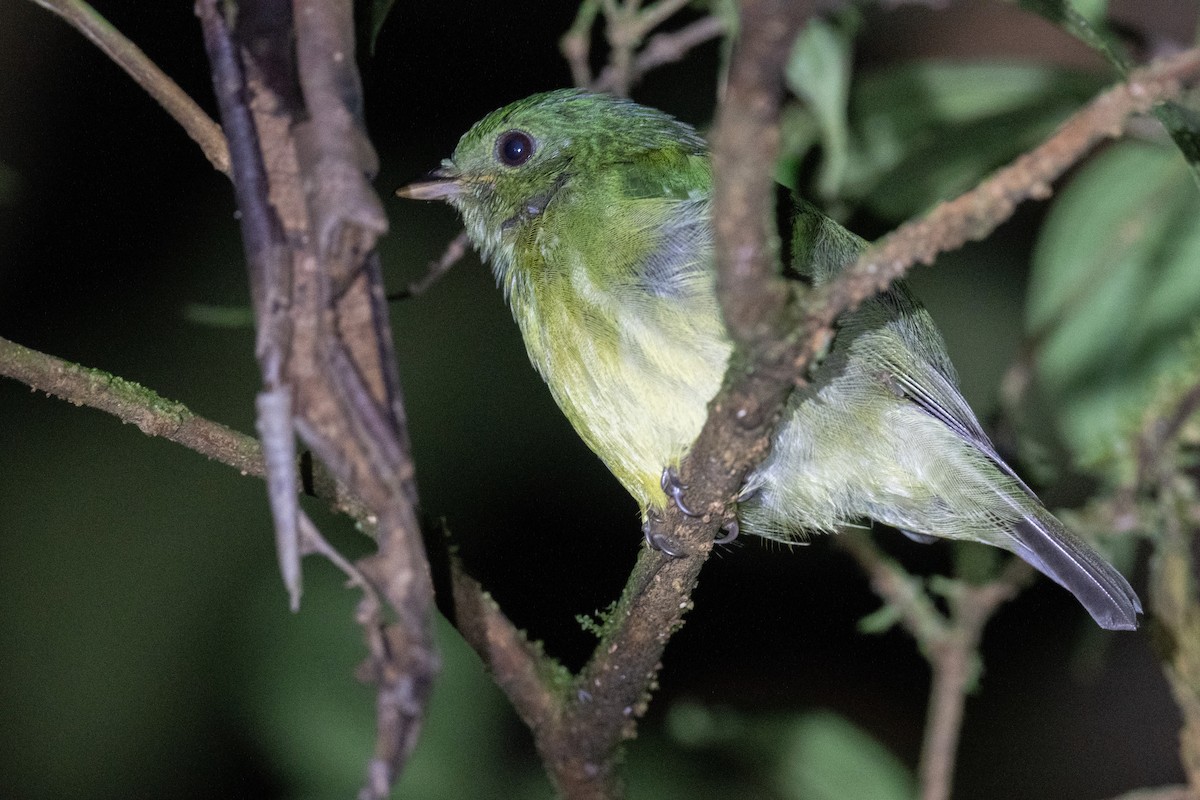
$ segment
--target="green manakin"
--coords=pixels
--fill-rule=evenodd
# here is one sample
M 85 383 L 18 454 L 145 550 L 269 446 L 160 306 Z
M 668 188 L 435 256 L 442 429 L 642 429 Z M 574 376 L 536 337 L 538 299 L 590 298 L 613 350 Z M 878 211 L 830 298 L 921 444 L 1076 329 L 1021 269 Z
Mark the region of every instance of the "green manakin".
M 446 200 L 461 213 L 469 236 L 503 287 L 533 363 L 571 423 L 646 512 L 669 502 L 664 470 L 674 470 L 700 431 L 732 350 L 715 294 L 710 161 L 706 142 L 693 128 L 658 111 L 619 98 L 563 89 L 532 96 L 491 113 L 471 128 L 431 180 L 404 188 L 403 197 Z M 958 390 L 956 374 L 930 316 L 900 283 L 841 317 L 832 347 L 805 386 L 792 394 L 767 459 L 751 474 L 737 500 L 741 531 L 787 542 L 814 531 L 830 532 L 865 517 L 886 523 L 919 540 L 938 537 L 982 542 L 1009 550 L 1073 593 L 1102 628 L 1135 629 L 1142 604 L 1124 578 L 1088 545 L 1065 529 L 997 453 Z M 866 243 L 801 200 L 791 243 L 794 269 L 819 286 L 855 260 Z

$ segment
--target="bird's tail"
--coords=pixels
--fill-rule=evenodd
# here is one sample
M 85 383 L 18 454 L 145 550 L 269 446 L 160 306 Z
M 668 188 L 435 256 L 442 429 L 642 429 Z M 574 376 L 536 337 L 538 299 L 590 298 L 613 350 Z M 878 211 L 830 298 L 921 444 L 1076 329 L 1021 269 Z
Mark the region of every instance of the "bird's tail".
M 1102 628 L 1113 630 L 1135 630 L 1138 624 L 1137 616 L 1143 609 L 1139 599 L 1125 578 L 1090 546 L 1070 532 L 1047 511 L 1040 514 L 1028 514 L 1010 529 L 1015 554 L 1072 593 Z

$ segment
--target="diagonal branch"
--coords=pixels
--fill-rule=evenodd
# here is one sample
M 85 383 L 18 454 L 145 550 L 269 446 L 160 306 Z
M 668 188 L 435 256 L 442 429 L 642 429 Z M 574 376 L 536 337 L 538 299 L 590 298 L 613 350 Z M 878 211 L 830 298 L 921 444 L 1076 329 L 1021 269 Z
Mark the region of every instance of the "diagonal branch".
M 84 367 L 26 347 L 0 337 L 0 376 L 12 378 L 25 384 L 35 391 L 41 391 L 76 405 L 95 408 L 136 426 L 146 435 L 159 436 L 232 467 L 244 474 L 262 477 L 265 470 L 260 446 L 256 439 L 197 415 L 181 403 L 164 398 L 152 390 L 100 370 Z

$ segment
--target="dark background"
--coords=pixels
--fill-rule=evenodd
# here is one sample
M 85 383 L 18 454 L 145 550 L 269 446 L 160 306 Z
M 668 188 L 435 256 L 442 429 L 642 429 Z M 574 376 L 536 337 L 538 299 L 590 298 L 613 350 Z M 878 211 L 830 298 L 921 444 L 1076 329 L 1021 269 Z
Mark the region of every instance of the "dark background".
M 292 617 L 276 572 L 262 485 L 108 417 L 0 383 L 0 797 L 294 796 L 320 785 L 349 797 L 370 748 L 372 694 L 351 677 L 362 651 L 351 619 L 354 597 L 324 563 L 307 561 L 305 608 Z M 14 185 L 0 212 L 0 336 L 137 381 L 214 419 L 249 432 L 258 380 L 250 329 L 199 326 L 184 317 L 189 304 L 248 304 L 230 188 L 167 115 L 81 35 L 29 2 L 0 4 L 0 163 Z M 491 276 L 471 255 L 428 294 L 394 306 L 396 338 L 425 512 L 446 519 L 467 563 L 515 620 L 570 665 L 581 663 L 594 640 L 573 619 L 612 602 L 641 545 L 636 506 L 569 429 L 533 371 Z M 861 636 L 854 624 L 879 605 L 850 561 L 822 540 L 790 550 L 742 539 L 707 565 L 686 624 L 668 648 L 661 683 L 630 768 L 655 749 L 670 709 L 692 703 L 735 711 L 751 719 L 828 707 L 867 729 L 910 766 L 917 758 L 929 676 L 907 635 Z M 1044 580 L 1000 612 L 985 637 L 982 691 L 968 702 L 956 796 L 975 798 L 1098 798 L 1182 779 L 1175 755 L 1176 713 L 1143 632 L 1101 638 L 1070 597 Z M 368 121 L 384 165 L 377 183 L 394 226 L 383 252 L 387 279 L 395 288 L 418 274 L 458 230 L 449 208 L 398 201 L 391 191 L 436 166 L 474 119 L 514 98 L 570 83 L 556 40 L 573 18 L 573 4 L 444 3 L 400 4 L 364 66 Z M 524 731 L 452 632 L 443 631 L 448 673 L 403 796 L 549 796 Z M 985 418 L 1020 334 L 1025 258 L 1040 211 L 1025 208 L 989 242 L 919 272 L 913 281 L 943 327 L 969 398 Z M 951 13 L 918 9 L 871 21 L 860 58 L 869 65 L 919 55 L 1035 57 L 1083 65 L 1095 63 L 1054 28 L 1004 5 Z M 188 3 L 100 3 L 98 8 L 209 110 L 213 105 L 197 23 Z M 711 45 L 640 85 L 634 97 L 703 127 L 711 113 L 718 48 Z M 917 570 L 946 569 L 949 551 L 892 539 L 892 550 Z M 369 546 L 344 521 L 320 519 L 350 553 Z M 875 236 L 892 222 L 862 218 L 858 231 Z M 1162 3 L 1165 24 L 1175 24 L 1183 3 Z M 489 763 L 504 777 L 473 783 Z

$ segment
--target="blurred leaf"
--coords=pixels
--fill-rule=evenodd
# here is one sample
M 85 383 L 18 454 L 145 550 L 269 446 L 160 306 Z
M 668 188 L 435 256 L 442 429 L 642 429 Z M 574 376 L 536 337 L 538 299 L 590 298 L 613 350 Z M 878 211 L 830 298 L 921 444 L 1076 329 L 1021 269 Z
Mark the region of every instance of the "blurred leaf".
M 857 18 L 844 15 L 837 24 L 818 17 L 812 18 L 797 37 L 787 63 L 785 73 L 788 87 L 808 104 L 818 125 L 824 152 L 818 184 L 818 191 L 822 197 L 836 196 L 850 159 L 850 136 L 847 105 L 849 94 L 852 54 L 852 37 Z
M 637 791 L 632 796 L 693 798 L 702 797 L 774 798 L 806 800 L 908 800 L 915 794 L 912 778 L 906 767 L 879 742 L 844 718 L 830 711 L 800 714 L 747 713 L 690 702 L 679 702 L 671 706 L 665 723 L 670 738 L 687 750 L 697 751 L 705 757 L 699 763 L 695 757 L 677 763 L 679 747 L 664 749 L 658 756 L 652 772 L 658 776 L 655 786 L 665 793 Z M 691 796 L 679 790 L 689 782 L 678 778 L 684 773 L 692 780 L 697 763 L 708 766 L 706 782 L 697 786 Z M 645 790 L 644 769 L 629 769 L 631 785 Z M 640 736 L 638 746 L 630 749 L 630 759 L 645 758 L 644 737 Z M 749 778 L 755 783 L 737 788 Z
M 1154 110 L 1154 114 L 1164 126 L 1190 166 L 1198 185 L 1200 185 L 1200 114 L 1196 110 L 1172 101 L 1158 105 Z
M 15 202 L 20 184 L 19 178 L 16 172 L 0 161 L 0 206 L 4 206 L 11 205 Z
M 242 329 L 253 329 L 255 322 L 252 307 L 237 305 L 230 306 L 201 303 L 190 303 L 184 306 L 183 314 L 185 319 L 190 322 L 201 326 L 213 328 Z
M 821 135 L 820 125 L 810 107 L 796 102 L 789 102 L 783 107 L 780 121 L 781 139 L 781 155 L 777 163 L 775 176 L 778 183 L 794 191 L 798 191 L 797 179 L 801 163 L 806 154 L 820 143 Z
M 994 63 L 962 65 L 925 62 L 864 76 L 854 88 L 850 104 L 855 148 L 841 196 L 864 203 L 875 213 L 887 219 L 902 220 L 973 187 L 979 179 L 1044 139 L 1060 121 L 1095 93 L 1101 82 L 1095 77 L 1049 67 Z
M 1088 14 L 1082 13 L 1073 6 L 1069 0 L 1019 0 L 1018 4 L 1022 8 L 1037 14 L 1052 22 L 1070 34 L 1104 55 L 1117 69 L 1123 75 L 1130 65 L 1128 58 L 1115 38 L 1103 27 L 1105 7 L 1104 3 L 1089 3 Z
M 259 745 L 289 782 L 292 797 L 350 797 L 363 779 L 374 745 L 374 692 L 355 677 L 355 667 L 364 657 L 361 631 L 353 622 L 357 593 L 346 589 L 340 575 L 330 566 L 312 558 L 306 563 L 304 607 L 298 615 L 286 613 L 276 576 L 264 579 L 262 593 L 247 621 L 245 652 L 254 659 L 245 704 L 254 716 L 254 731 Z M 543 796 L 548 793 L 544 775 L 532 758 L 532 744 L 524 748 L 531 757 L 524 763 L 511 752 L 519 727 L 501 693 L 461 638 L 439 617 L 437 630 L 438 646 L 443 663 L 430 702 L 421 738 L 394 795 L 432 800 L 456 800 L 464 797 L 519 796 L 506 789 L 523 781 L 525 771 L 539 777 Z
M 1041 141 L 1055 126 L 1102 87 L 1099 77 L 1048 67 L 1000 63 L 960 64 L 921 62 L 861 76 L 851 88 L 849 103 L 849 159 L 843 163 L 831 151 L 826 119 L 819 118 L 813 104 L 786 107 L 782 124 L 783 144 L 779 168 L 780 182 L 793 187 L 798 166 L 817 143 L 824 143 L 823 159 L 836 161 L 831 167 L 821 166 L 819 191 L 865 206 L 886 219 L 902 220 L 975 185 L 981 177 Z
M 902 612 L 898 605 L 884 602 L 879 608 L 860 619 L 857 625 L 858 630 L 865 634 L 879 635 L 887 632 L 901 620 Z
M 395 5 L 395 0 L 370 0 L 369 25 L 369 51 L 373 56 L 379 33 Z
M 903 764 L 879 742 L 844 718 L 830 712 L 820 712 L 800 717 L 787 734 L 777 781 L 785 797 L 801 800 L 911 800 L 915 793 L 912 777 Z
M 981 585 L 996 578 L 1007 556 L 997 548 L 973 542 L 959 540 L 953 543 L 954 572 L 957 577 L 971 584 Z
M 1067 0 L 1019 0 L 1019 5 L 1050 20 L 1103 55 L 1122 77 L 1126 77 L 1133 65 L 1120 43 L 1104 26 L 1105 3 L 1096 1 L 1075 4 L 1085 8 L 1081 12 Z M 1154 106 L 1153 113 L 1166 129 L 1188 163 L 1196 181 L 1200 186 L 1200 114 L 1174 101 L 1168 101 Z
M 1106 17 L 1108 4 L 1107 0 L 1076 0 L 1073 5 L 1080 15 L 1086 20 L 1093 25 L 1100 24 Z
M 1076 175 L 1051 209 L 1035 249 L 1029 292 L 1027 330 L 1038 347 L 1036 373 L 1054 408 L 1058 428 L 1081 464 L 1095 469 L 1110 461 L 1138 409 L 1144 405 L 1157 376 L 1181 358 L 1180 339 L 1191 330 L 1200 307 L 1200 194 L 1183 163 L 1172 149 L 1125 141 L 1102 153 Z

